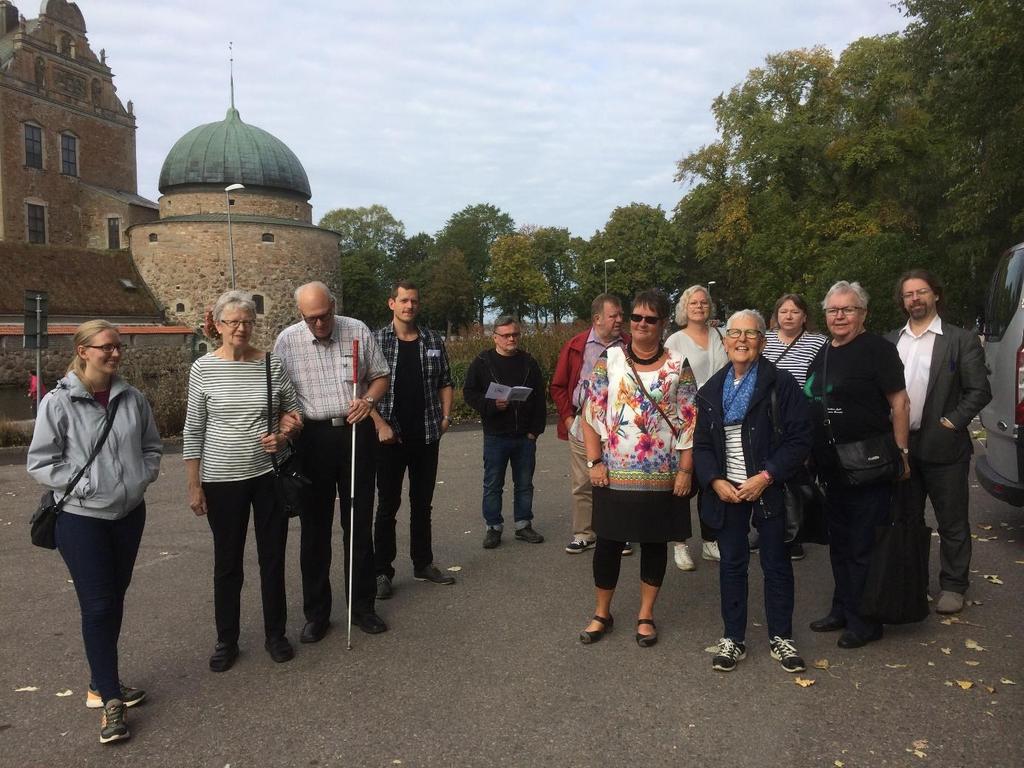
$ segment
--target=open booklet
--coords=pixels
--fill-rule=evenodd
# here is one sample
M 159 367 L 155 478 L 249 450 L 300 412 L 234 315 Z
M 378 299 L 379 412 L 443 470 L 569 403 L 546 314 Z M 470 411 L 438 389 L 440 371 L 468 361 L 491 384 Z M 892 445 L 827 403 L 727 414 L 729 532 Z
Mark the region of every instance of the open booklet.
M 490 399 L 525 402 L 533 391 L 532 387 L 520 386 L 511 387 L 495 382 L 491 382 L 485 394 L 485 398 Z

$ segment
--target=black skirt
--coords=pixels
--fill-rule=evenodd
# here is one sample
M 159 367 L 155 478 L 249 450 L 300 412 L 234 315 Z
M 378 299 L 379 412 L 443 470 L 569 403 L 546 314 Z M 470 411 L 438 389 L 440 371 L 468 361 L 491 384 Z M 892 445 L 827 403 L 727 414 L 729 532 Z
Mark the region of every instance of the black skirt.
M 593 529 L 598 536 L 609 540 L 638 543 L 660 543 L 672 541 L 685 541 L 691 537 L 692 531 L 689 498 L 672 495 L 671 491 L 628 491 L 599 487 L 593 487 Z

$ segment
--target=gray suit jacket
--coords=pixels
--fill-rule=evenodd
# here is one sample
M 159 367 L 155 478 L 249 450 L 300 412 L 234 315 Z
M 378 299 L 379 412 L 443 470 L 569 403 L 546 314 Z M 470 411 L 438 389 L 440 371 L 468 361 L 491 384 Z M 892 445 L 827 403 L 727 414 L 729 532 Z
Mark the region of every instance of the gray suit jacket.
M 911 433 L 910 454 L 923 461 L 946 464 L 969 460 L 973 447 L 968 428 L 971 421 L 992 398 L 983 351 L 977 336 L 971 332 L 952 325 L 941 320 L 942 334 L 935 337 L 927 393 L 920 430 Z M 886 334 L 888 340 L 896 345 L 901 328 Z M 956 427 L 952 431 L 939 422 L 944 416 Z

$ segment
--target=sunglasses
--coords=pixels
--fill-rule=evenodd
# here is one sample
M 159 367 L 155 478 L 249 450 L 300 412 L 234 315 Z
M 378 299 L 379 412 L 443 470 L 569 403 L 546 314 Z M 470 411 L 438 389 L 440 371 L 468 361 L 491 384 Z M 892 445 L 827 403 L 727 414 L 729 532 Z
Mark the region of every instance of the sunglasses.
M 650 325 L 657 324 L 662 318 L 655 316 L 633 313 L 629 315 L 631 321 L 638 324 L 642 322 L 645 322 Z

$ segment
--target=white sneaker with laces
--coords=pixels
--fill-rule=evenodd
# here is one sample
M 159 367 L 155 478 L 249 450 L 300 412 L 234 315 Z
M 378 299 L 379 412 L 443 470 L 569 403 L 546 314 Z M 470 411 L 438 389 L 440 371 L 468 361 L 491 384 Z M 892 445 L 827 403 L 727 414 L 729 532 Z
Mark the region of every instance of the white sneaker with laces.
M 706 541 L 702 543 L 702 551 L 701 555 L 704 560 L 715 561 L 721 561 L 720 552 L 718 543 L 715 541 L 710 542 Z
M 683 571 L 696 571 L 696 564 L 693 559 L 689 550 L 686 542 L 679 542 L 674 544 L 674 561 L 677 568 Z

